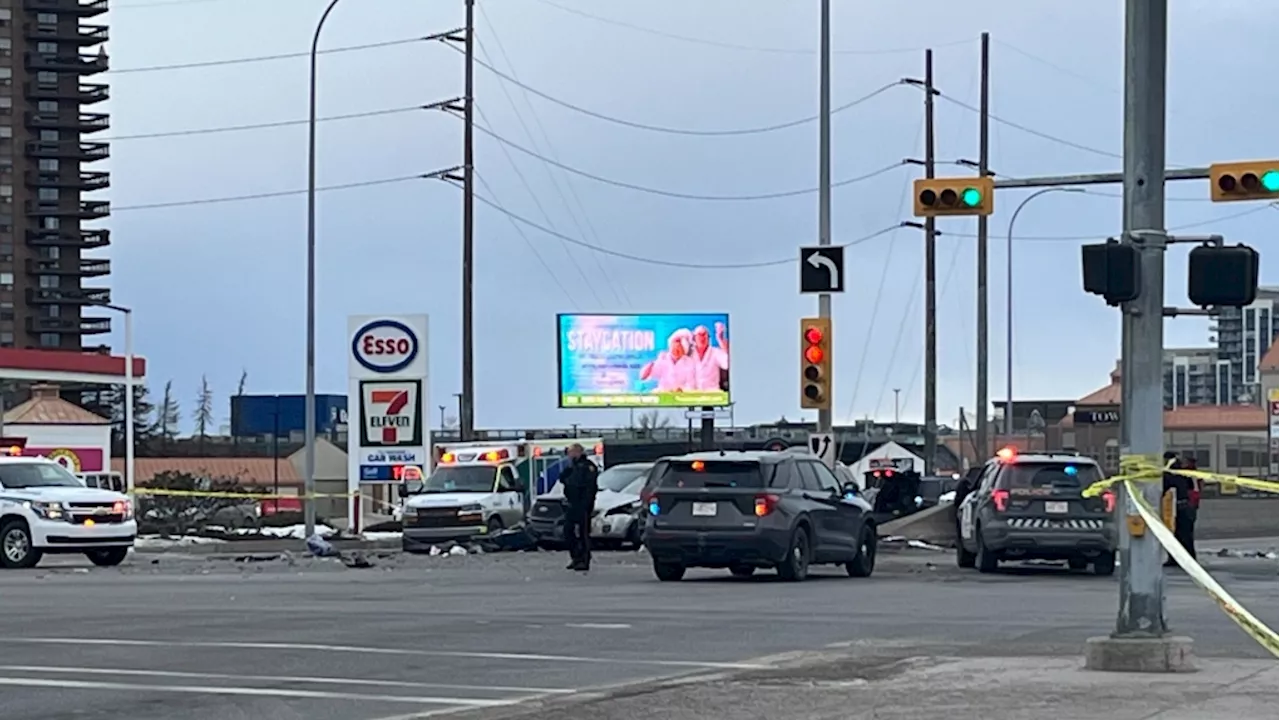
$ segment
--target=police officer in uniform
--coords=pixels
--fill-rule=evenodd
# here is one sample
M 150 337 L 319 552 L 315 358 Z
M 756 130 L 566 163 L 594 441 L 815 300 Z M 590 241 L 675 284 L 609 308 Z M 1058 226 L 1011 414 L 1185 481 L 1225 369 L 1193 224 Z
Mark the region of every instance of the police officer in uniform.
M 566 508 L 564 533 L 568 544 L 571 561 L 567 569 L 585 572 L 589 569 L 591 557 L 589 539 L 590 523 L 598 488 L 598 468 L 586 455 L 582 445 L 575 443 L 567 451 L 572 463 L 561 479 L 565 494 Z
M 1190 512 L 1190 498 L 1193 481 L 1185 476 L 1173 471 L 1183 469 L 1183 460 L 1177 453 L 1170 451 L 1164 454 L 1165 465 L 1167 469 L 1163 474 L 1163 483 L 1162 494 L 1172 490 L 1175 496 L 1175 524 L 1173 529 L 1175 536 L 1184 547 L 1188 547 L 1187 529 L 1189 525 L 1187 516 Z M 1176 562 L 1170 554 L 1164 564 L 1170 567 L 1178 566 Z M 1195 550 L 1188 548 L 1193 556 Z

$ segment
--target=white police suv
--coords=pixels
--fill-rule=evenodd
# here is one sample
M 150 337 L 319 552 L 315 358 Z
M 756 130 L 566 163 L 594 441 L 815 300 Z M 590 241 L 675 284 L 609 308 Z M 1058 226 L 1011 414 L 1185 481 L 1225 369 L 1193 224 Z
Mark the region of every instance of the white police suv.
M 84 482 L 58 463 L 43 458 L 29 457 L 0 457 L 0 568 L 27 568 L 35 566 L 45 554 L 83 553 L 97 566 L 116 566 L 125 559 L 136 538 L 137 530 L 132 504 L 127 496 L 117 492 L 87 487 Z

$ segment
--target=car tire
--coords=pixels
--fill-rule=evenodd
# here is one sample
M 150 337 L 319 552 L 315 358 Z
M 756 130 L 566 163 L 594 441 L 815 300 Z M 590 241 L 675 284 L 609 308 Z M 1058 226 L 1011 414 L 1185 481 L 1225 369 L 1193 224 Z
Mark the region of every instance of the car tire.
M 956 537 L 956 562 L 958 567 L 964 569 L 971 569 L 975 567 L 976 559 L 975 554 L 967 550 L 964 546 L 961 534 L 957 524 Z
M 749 578 L 753 576 L 756 570 L 755 566 L 743 565 L 736 565 L 729 568 L 732 575 L 739 578 Z
M 1110 576 L 1114 574 L 1116 566 L 1116 556 L 1114 552 L 1106 552 L 1098 556 L 1093 563 L 1093 573 L 1098 576 Z
M 653 564 L 654 573 L 658 580 L 664 582 L 676 582 L 682 580 L 685 574 L 686 570 L 685 566 L 676 563 L 660 562 L 655 560 Z
M 505 528 L 504 524 L 500 516 L 496 515 L 492 515 L 486 523 L 486 535 L 491 536 L 501 533 Z
M 794 529 L 789 546 L 787 555 L 777 567 L 778 574 L 784 581 L 797 582 L 807 579 L 811 555 L 809 533 L 803 525 Z
M 114 567 L 119 565 L 128 557 L 128 548 L 106 548 L 108 549 L 93 550 L 85 553 L 86 557 L 95 565 L 101 567 Z
M 975 555 L 975 565 L 980 573 L 994 573 L 998 568 L 999 562 L 997 557 L 987 548 L 983 539 L 980 526 L 975 526 L 975 539 L 977 547 Z
M 1073 571 L 1083 571 L 1089 567 L 1089 560 L 1083 557 L 1075 557 L 1073 558 L 1069 558 L 1067 564 L 1069 569 Z
M 643 545 L 642 533 L 639 521 L 633 520 L 629 526 L 624 544 L 630 547 L 634 551 L 638 551 Z
M 877 550 L 877 536 L 873 527 L 869 525 L 864 525 L 859 536 L 857 549 L 854 558 L 845 565 L 848 576 L 863 578 L 871 576 L 874 570 Z
M 26 522 L 20 519 L 13 519 L 0 524 L 0 566 L 9 569 L 20 569 L 31 568 L 38 564 L 42 556 L 42 552 L 33 547 L 31 532 Z

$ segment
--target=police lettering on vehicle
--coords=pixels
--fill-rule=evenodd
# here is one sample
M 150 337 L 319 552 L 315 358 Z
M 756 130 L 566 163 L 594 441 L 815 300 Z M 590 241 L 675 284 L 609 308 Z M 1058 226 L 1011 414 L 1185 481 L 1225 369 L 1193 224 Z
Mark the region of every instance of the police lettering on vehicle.
M 396 373 L 408 367 L 416 358 L 420 350 L 420 341 L 415 332 L 405 324 L 394 320 L 384 319 L 368 323 L 355 333 L 352 340 L 352 353 L 357 362 L 369 371 L 379 373 Z

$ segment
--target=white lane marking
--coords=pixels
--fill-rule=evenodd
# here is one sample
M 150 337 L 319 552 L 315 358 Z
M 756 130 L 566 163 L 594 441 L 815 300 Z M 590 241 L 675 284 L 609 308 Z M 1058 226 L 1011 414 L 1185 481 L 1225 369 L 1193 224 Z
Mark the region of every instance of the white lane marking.
M 109 668 L 9 665 L 0 665 L 0 671 L 32 673 L 88 675 L 159 677 L 166 678 L 273 682 L 299 684 L 308 684 L 437 689 L 466 690 L 546 695 L 571 694 L 577 691 L 571 689 L 429 683 L 387 680 L 325 677 L 308 677 L 257 675 L 241 675 L 217 673 Z
M 630 659 L 514 653 L 449 651 L 441 651 L 299 643 L 181 641 L 58 637 L 54 638 L 4 638 L 2 643 L 9 645 L 17 643 L 59 645 L 78 645 L 236 649 L 249 650 L 287 650 L 362 654 L 507 660 L 541 662 L 584 663 L 715 669 L 729 669 L 748 670 L 769 669 L 768 664 L 647 659 L 637 658 Z
M 632 628 L 632 625 L 624 623 L 568 623 L 564 627 L 582 629 L 620 630 Z
M 530 698 L 496 700 L 479 700 L 464 698 L 451 698 L 427 696 L 419 697 L 392 695 L 375 695 L 356 693 L 231 686 L 199 686 L 144 684 L 61 679 L 13 678 L 0 678 L 0 686 L 31 687 L 45 687 L 59 689 L 113 690 L 125 691 L 269 697 L 304 699 L 323 699 L 427 705 L 431 704 L 483 708 L 508 706 Z

